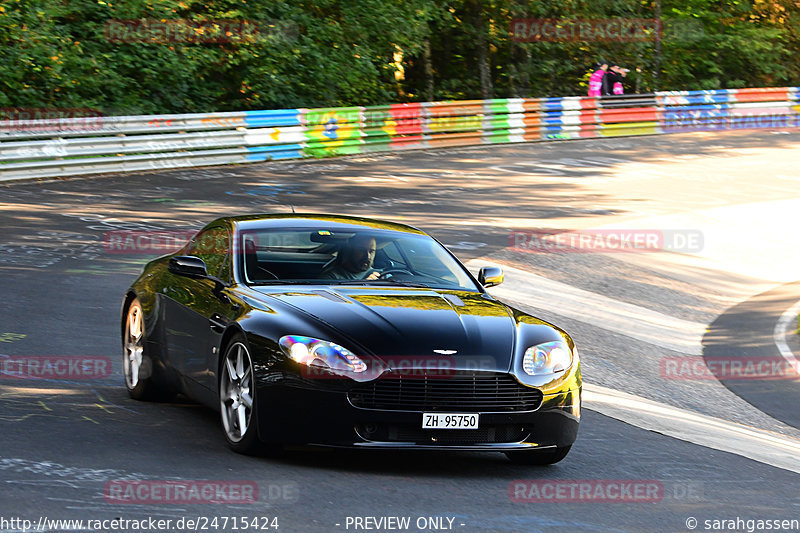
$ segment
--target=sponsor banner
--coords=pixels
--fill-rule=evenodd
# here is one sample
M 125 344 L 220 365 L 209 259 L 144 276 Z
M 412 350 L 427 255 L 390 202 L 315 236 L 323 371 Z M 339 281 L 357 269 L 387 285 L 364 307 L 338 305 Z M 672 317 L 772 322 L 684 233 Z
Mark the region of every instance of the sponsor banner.
M 421 103 L 409 103 L 407 104 L 394 104 L 390 106 L 391 120 L 395 122 L 394 129 L 394 134 L 407 135 L 418 135 L 422 134 L 423 108 Z
M 244 112 L 244 127 L 253 128 L 297 126 L 301 125 L 302 110 L 296 109 L 285 109 L 281 110 L 268 110 L 248 111 Z
M 306 141 L 304 152 L 307 156 L 316 157 L 326 157 L 338 155 L 345 155 L 361 153 L 361 124 L 363 120 L 363 109 L 359 107 L 344 108 L 314 109 L 306 112 L 304 119 L 307 125 L 305 133 Z

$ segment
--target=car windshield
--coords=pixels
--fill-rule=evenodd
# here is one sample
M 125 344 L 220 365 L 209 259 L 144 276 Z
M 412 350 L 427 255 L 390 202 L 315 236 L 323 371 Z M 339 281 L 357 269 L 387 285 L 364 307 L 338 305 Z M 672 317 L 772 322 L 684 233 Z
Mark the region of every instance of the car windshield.
M 247 230 L 240 232 L 238 244 L 242 258 L 241 271 L 244 282 L 251 285 L 290 284 L 363 285 L 394 285 L 477 291 L 477 287 L 462 266 L 437 242 L 429 236 L 384 230 L 342 231 L 322 227 L 311 229 L 267 229 Z

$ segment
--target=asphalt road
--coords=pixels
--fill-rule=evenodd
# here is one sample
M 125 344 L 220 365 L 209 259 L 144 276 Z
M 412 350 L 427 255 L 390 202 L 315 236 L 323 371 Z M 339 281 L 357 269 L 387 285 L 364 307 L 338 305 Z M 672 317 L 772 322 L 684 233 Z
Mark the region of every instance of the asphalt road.
M 700 134 L 443 150 L 325 160 L 0 185 L 0 356 L 80 355 L 112 358 L 111 375 L 85 380 L 22 380 L 0 375 L 0 532 L 22 529 L 3 519 L 143 519 L 218 518 L 205 529 L 234 531 L 232 517 L 247 517 L 288 532 L 392 531 L 355 518 L 410 517 L 409 531 L 689 531 L 692 517 L 699 520 L 695 530 L 737 530 L 709 520 L 753 520 L 800 519 L 799 472 L 649 431 L 585 407 L 579 438 L 566 460 L 552 467 L 516 467 L 499 454 L 442 454 L 293 450 L 280 457 L 243 457 L 226 449 L 216 414 L 182 399 L 172 403 L 142 403 L 128 399 L 122 380 L 119 333 L 119 299 L 153 251 L 108 250 L 109 231 L 193 230 L 219 215 L 259 212 L 328 212 L 385 218 L 418 226 L 436 236 L 464 260 L 499 261 L 554 283 L 552 302 L 517 297 L 515 303 L 567 329 L 579 343 L 585 381 L 674 407 L 798 439 L 797 419 L 776 410 L 782 398 L 770 397 L 768 406 L 726 382 L 678 379 L 663 372 L 663 358 L 697 357 L 707 324 L 725 325 L 729 345 L 766 327 L 770 336 L 779 306 L 751 321 L 748 314 L 723 322 L 726 310 L 791 280 L 790 255 L 771 253 L 772 239 L 784 242 L 797 228 L 797 217 L 781 224 L 783 213 L 797 212 L 784 202 L 800 198 L 800 175 L 796 163 L 800 133 Z M 511 247 L 514 232 L 540 228 L 581 229 L 612 225 L 644 229 L 657 226 L 701 231 L 706 239 L 702 252 L 678 254 L 536 254 Z M 254 503 L 164 504 L 116 503 L 103 495 L 109 484 L 157 480 L 210 480 L 254 483 L 259 493 Z M 530 488 L 577 480 L 609 491 L 621 480 L 656 488 L 655 497 L 615 501 L 577 501 L 569 495 L 534 503 Z M 737 239 L 734 252 L 720 229 L 762 210 L 757 219 L 767 239 Z M 669 332 L 686 335 L 688 349 L 676 346 Z M 783 395 L 796 394 L 797 382 L 783 381 Z M 637 314 L 653 318 L 650 330 L 637 324 Z M 608 316 L 616 309 L 626 310 L 627 321 Z M 780 304 L 792 305 L 792 293 L 781 293 Z M 563 298 L 571 290 L 576 303 L 570 307 Z M 765 341 L 763 356 L 776 356 Z
M 704 357 L 710 362 L 707 366 L 716 371 L 716 377 L 735 394 L 769 415 L 794 427 L 800 427 L 800 387 L 795 379 L 780 379 L 782 370 L 797 377 L 797 371 L 787 364 L 775 346 L 774 329 L 782 314 L 796 303 L 800 294 L 800 282 L 784 285 L 753 297 L 731 308 L 717 318 L 710 326 L 705 339 Z M 773 379 L 742 379 L 734 373 L 723 368 L 715 362 L 738 359 L 760 366 L 765 373 L 775 369 Z M 789 333 L 787 343 L 797 355 L 797 335 Z M 793 321 L 793 329 L 797 329 L 797 322 Z

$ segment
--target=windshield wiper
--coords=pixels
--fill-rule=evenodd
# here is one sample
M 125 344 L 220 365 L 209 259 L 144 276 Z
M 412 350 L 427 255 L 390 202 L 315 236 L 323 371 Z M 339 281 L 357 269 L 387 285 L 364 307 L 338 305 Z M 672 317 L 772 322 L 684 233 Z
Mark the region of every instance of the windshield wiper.
M 399 285 L 411 287 L 420 287 L 429 288 L 431 284 L 420 282 L 416 282 L 404 280 L 384 279 L 366 280 L 368 279 L 355 279 L 353 280 L 336 280 L 335 285 L 385 285 L 390 286 L 395 285 Z
M 389 280 L 390 283 L 409 287 L 419 287 L 430 288 L 432 284 L 423 282 L 416 281 L 396 280 Z
M 318 280 L 285 280 L 280 279 L 276 280 L 266 280 L 248 283 L 252 286 L 271 285 L 323 285 L 327 284 Z

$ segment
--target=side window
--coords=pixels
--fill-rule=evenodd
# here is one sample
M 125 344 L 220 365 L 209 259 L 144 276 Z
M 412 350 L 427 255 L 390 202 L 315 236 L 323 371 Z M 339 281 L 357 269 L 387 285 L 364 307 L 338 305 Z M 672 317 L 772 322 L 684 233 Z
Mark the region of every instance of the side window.
M 228 283 L 232 281 L 231 268 L 231 263 L 232 259 L 230 253 L 226 252 L 223 257 L 221 263 L 220 267 L 216 276 L 223 281 L 228 282 Z M 226 245 L 230 243 L 226 232 Z M 230 250 L 228 246 L 226 246 L 226 250 Z
M 230 281 L 230 240 L 228 232 L 226 228 L 218 227 L 213 227 L 202 232 L 195 237 L 190 244 L 187 250 L 188 255 L 197 256 L 205 262 L 209 274 L 218 277 L 224 281 Z

